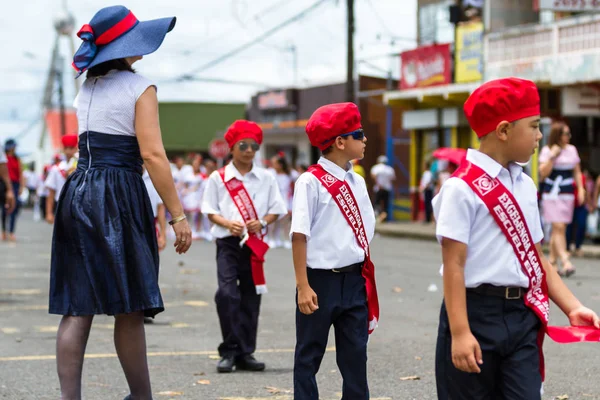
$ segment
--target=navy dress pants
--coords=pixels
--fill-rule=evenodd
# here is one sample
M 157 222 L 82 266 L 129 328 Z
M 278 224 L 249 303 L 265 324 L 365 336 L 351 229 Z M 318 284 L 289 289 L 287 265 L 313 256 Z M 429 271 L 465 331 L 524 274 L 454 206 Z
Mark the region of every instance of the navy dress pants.
M 294 368 L 294 400 L 319 400 L 316 376 L 326 349 L 331 325 L 335 327 L 336 360 L 343 379 L 342 400 L 369 400 L 367 377 L 368 311 L 366 297 L 365 280 L 359 271 L 344 273 L 336 273 L 329 270 L 307 269 L 310 287 L 317 293 L 319 309 L 310 315 L 301 314 L 297 306 L 296 315 L 296 341 Z
M 217 267 L 218 289 L 215 296 L 215 300 L 221 328 L 223 340 L 218 349 L 221 357 L 230 356 L 236 357 L 254 353 L 256 346 L 256 341 L 261 297 L 256 291 L 252 276 L 250 258 L 251 252 L 247 246 L 240 248 L 240 237 L 227 237 L 216 240 L 217 248 Z
M 483 364 L 480 365 L 481 373 L 469 373 L 461 371 L 454 367 L 451 356 L 451 337 L 445 303 L 441 308 L 436 354 L 436 375 L 438 400 L 541 400 L 541 376 L 539 368 L 539 356 L 537 338 L 541 323 L 533 312 L 524 303 L 523 299 L 508 300 L 501 297 L 487 296 L 467 291 L 467 312 L 471 331 L 479 343 L 482 351 Z

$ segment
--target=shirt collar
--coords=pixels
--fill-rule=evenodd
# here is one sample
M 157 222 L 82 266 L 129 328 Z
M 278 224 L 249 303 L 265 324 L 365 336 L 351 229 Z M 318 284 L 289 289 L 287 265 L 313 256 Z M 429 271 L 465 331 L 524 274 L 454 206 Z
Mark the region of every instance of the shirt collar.
M 320 157 L 318 162 L 326 171 L 332 175 L 337 179 L 341 181 L 345 181 L 348 175 L 354 179 L 352 174 L 354 173 L 351 163 L 347 163 L 347 170 L 345 170 L 336 164 L 329 160 L 324 157 Z
M 234 165 L 233 162 L 231 162 L 225 166 L 224 174 L 225 182 L 227 182 L 233 178 L 235 178 L 243 182 L 244 178 L 244 177 Z M 249 176 L 248 175 L 252 176 L 257 177 L 256 173 L 256 169 L 257 167 L 253 165 L 252 169 L 245 175 Z
M 467 149 L 467 160 L 481 168 L 493 179 L 497 178 L 500 173 L 504 168 L 498 162 L 487 155 L 477 150 L 473 149 Z M 523 171 L 523 168 L 518 164 L 514 163 L 510 163 L 508 169 L 511 176 L 514 179 L 520 178 Z

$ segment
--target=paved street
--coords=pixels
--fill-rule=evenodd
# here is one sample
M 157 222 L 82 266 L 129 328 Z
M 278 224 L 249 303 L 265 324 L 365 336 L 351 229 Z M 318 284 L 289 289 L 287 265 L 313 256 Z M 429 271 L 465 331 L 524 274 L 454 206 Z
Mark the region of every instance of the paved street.
M 213 301 L 216 284 L 214 244 L 196 241 L 187 256 L 178 256 L 170 248 L 162 254 L 161 285 L 167 310 L 158 316 L 155 323 L 147 326 L 149 359 L 155 399 L 291 400 L 293 355 L 295 341 L 294 318 L 294 279 L 290 250 L 277 249 L 269 253 L 266 268 L 270 293 L 263 297 L 259 334 L 259 351 L 256 357 L 268 363 L 264 373 L 237 373 L 221 376 L 215 372 L 216 348 L 220 340 L 220 331 Z M 441 280 L 437 273 L 440 261 L 439 247 L 431 242 L 392 238 L 376 238 L 373 247 L 382 310 L 380 328 L 372 335 L 369 347 L 369 368 L 372 399 L 435 400 L 434 357 L 437 320 L 441 298 Z M 43 223 L 32 223 L 30 212 L 22 214 L 18 228 L 19 242 L 15 245 L 0 242 L 0 398 L 13 400 L 28 399 L 59 399 L 54 356 L 55 336 L 59 317 L 47 314 L 47 304 L 51 227 Z M 569 399 L 600 399 L 600 344 L 557 345 L 548 341 L 545 345 L 548 369 L 544 400 L 567 394 Z M 121 399 L 129 392 L 112 344 L 113 318 L 101 316 L 95 319 L 87 351 L 83 386 L 85 399 Z M 585 304 L 600 311 L 600 261 L 596 260 L 577 261 L 578 273 L 567 282 Z M 324 359 L 319 378 L 322 400 L 340 399 L 341 379 L 335 363 L 334 341 L 331 335 L 330 350 Z M 566 318 L 554 307 L 552 320 L 554 324 L 566 324 Z

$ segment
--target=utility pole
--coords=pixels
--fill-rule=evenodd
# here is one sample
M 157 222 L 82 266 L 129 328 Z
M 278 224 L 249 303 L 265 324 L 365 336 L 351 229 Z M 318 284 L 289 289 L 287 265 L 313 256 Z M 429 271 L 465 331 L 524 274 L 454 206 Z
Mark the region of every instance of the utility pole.
M 349 102 L 355 102 L 354 77 L 354 7 L 354 0 L 347 0 L 347 69 L 346 92 L 346 100 Z
M 66 135 L 66 118 L 65 109 L 64 94 L 63 85 L 64 87 L 63 75 L 64 59 L 60 54 L 56 60 L 55 73 L 57 78 L 58 90 L 58 98 L 60 114 L 60 119 L 61 137 Z

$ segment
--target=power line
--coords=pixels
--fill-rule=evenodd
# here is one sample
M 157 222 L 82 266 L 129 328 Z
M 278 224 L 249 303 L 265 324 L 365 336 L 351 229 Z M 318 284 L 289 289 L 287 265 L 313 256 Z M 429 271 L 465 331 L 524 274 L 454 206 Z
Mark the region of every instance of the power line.
M 394 33 L 388 28 L 383 20 L 383 19 L 378 12 L 372 2 L 372 0 L 366 0 L 369 5 L 374 15 L 380 24 L 382 28 L 386 31 L 392 36 L 394 36 Z
M 203 65 L 192 70 L 188 73 L 181 76 L 178 80 L 189 80 L 197 73 L 202 72 L 219 64 L 237 54 L 261 42 L 268 37 L 292 23 L 302 18 L 314 10 L 327 1 L 328 0 L 319 0 L 311 6 L 285 21 L 272 28 L 256 38 L 234 49 L 211 61 Z
M 262 82 L 249 81 L 239 80 L 233 80 L 221 78 L 197 77 L 191 77 L 187 80 L 191 81 L 213 83 L 219 83 L 235 85 L 251 86 L 260 87 L 264 87 L 266 88 L 272 85 Z M 176 81 L 171 80 L 169 81 L 164 81 L 160 83 L 175 83 Z

